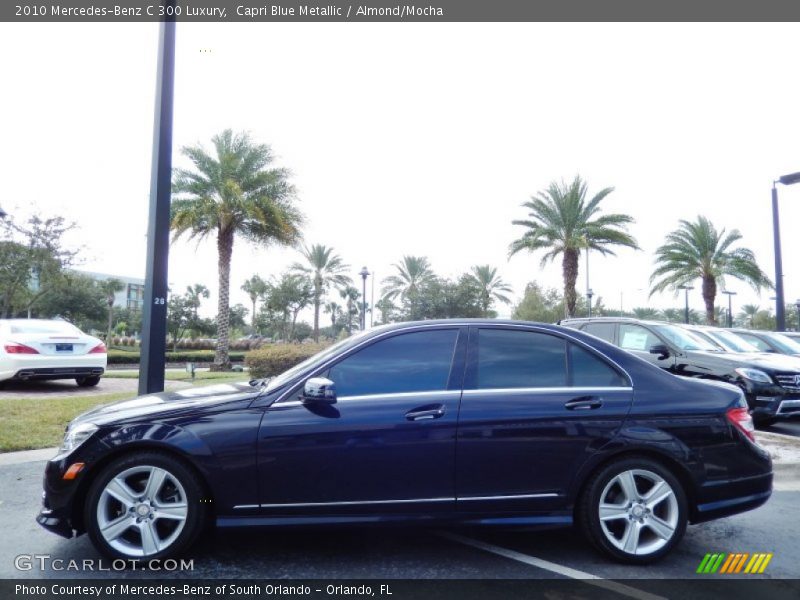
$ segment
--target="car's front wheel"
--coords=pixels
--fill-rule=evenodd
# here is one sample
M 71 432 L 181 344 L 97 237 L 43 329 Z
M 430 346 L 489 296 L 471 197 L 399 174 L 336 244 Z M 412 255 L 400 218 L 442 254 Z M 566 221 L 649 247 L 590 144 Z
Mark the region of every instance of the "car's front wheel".
M 101 378 L 98 376 L 84 376 L 76 378 L 76 382 L 79 387 L 93 387 L 99 384 Z
M 202 485 L 196 474 L 181 461 L 167 454 L 147 451 L 123 456 L 106 467 L 93 482 L 88 492 L 84 517 L 90 539 L 98 550 L 111 557 L 142 560 L 159 559 L 180 553 L 200 534 L 205 518 Z
M 594 546 L 606 554 L 619 561 L 634 564 L 646 564 L 662 558 L 679 542 L 685 532 L 687 521 L 687 504 L 686 495 L 678 479 L 660 463 L 646 458 L 628 458 L 613 462 L 596 472 L 588 483 L 579 504 L 579 520 L 585 533 Z

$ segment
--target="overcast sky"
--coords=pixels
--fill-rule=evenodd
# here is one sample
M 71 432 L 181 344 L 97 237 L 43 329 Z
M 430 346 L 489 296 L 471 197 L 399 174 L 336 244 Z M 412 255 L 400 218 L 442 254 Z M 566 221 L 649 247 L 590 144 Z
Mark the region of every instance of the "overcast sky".
M 382 280 L 403 254 L 427 255 L 438 273 L 452 277 L 481 262 L 497 266 L 519 299 L 528 281 L 561 288 L 560 262 L 541 270 L 538 255 L 507 258 L 508 243 L 523 232 L 510 221 L 526 216 L 519 204 L 553 180 L 583 175 L 593 193 L 608 185 L 617 188 L 603 204 L 605 211 L 631 214 L 642 251 L 621 250 L 617 258 L 590 257 L 591 288 L 611 307 L 645 306 L 654 250 L 678 221 L 704 214 L 720 227 L 739 228 L 765 271 L 774 276 L 770 203 L 770 183 L 781 174 L 800 170 L 797 58 L 798 24 L 293 24 L 178 24 L 174 137 L 176 165 L 187 166 L 178 149 L 187 144 L 205 143 L 222 129 L 249 130 L 256 141 L 271 144 L 280 165 L 290 168 L 306 218 L 305 241 L 334 246 L 356 274 L 364 264 Z M 85 245 L 83 269 L 129 276 L 143 276 L 150 171 L 157 28 L 155 24 L 4 24 L 0 24 L 0 122 L 3 181 L 0 206 L 20 219 L 33 212 L 67 215 L 81 226 L 73 241 Z M 177 242 L 172 248 L 169 279 L 175 290 L 202 281 L 216 294 L 216 247 L 209 243 Z M 299 257 L 293 250 L 253 248 L 240 241 L 233 250 L 232 301 L 250 305 L 239 287 L 251 274 L 276 275 Z M 800 296 L 800 185 L 780 190 L 787 302 Z M 759 298 L 742 283 L 729 281 L 737 302 L 769 303 L 770 292 Z M 683 304 L 667 293 L 649 301 L 658 308 Z M 691 307 L 702 309 L 699 284 L 690 299 Z M 585 263 L 582 257 L 578 289 L 585 292 Z

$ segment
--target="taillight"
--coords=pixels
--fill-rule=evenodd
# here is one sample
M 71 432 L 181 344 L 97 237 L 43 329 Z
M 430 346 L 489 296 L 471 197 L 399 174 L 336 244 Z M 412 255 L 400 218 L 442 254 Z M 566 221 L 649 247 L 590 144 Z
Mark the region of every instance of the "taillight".
M 3 345 L 7 354 L 40 354 L 37 350 L 31 347 L 22 344 L 16 343 L 11 343 Z
M 752 441 L 755 442 L 754 431 L 754 422 L 747 408 L 741 407 L 739 408 L 732 408 L 727 411 L 726 414 L 727 419 L 739 430 Z
M 104 343 L 101 343 L 95 347 L 91 350 L 90 349 L 89 354 L 105 354 L 107 353 L 107 349 Z

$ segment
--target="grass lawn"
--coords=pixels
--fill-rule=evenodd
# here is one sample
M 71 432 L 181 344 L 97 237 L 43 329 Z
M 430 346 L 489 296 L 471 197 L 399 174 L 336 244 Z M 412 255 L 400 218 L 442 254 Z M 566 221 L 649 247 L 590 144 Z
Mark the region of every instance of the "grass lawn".
M 223 372 L 197 371 L 195 374 L 195 379 L 198 385 L 205 383 L 219 383 L 237 381 L 246 381 L 250 379 L 248 373 L 242 372 Z M 138 370 L 113 370 L 105 373 L 104 377 L 109 378 L 138 379 Z M 165 373 L 165 379 L 169 381 L 191 381 L 191 377 L 187 372 L 178 370 L 167 370 Z
M 58 446 L 62 440 L 66 424 L 76 416 L 100 404 L 104 404 L 137 396 L 136 391 L 102 394 L 90 394 L 83 396 L 52 398 L 37 397 L 0 400 L 0 453 Z M 199 386 L 238 381 L 248 381 L 248 373 L 224 373 L 198 372 L 195 385 Z M 167 371 L 166 379 L 176 381 L 190 381 L 189 375 L 178 371 Z M 135 370 L 118 375 L 125 378 L 135 378 L 139 375 Z M 117 374 L 107 375 L 105 377 L 117 377 Z

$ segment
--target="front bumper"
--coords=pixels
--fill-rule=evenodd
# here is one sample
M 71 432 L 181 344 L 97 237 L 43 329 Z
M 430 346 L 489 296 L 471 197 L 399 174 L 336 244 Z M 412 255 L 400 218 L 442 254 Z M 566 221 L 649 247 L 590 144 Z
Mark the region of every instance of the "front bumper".
M 770 385 L 748 382 L 745 391 L 746 398 L 754 419 L 784 419 L 800 417 L 800 392 L 774 385 Z

